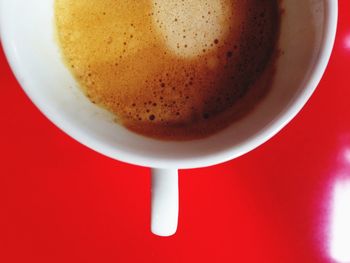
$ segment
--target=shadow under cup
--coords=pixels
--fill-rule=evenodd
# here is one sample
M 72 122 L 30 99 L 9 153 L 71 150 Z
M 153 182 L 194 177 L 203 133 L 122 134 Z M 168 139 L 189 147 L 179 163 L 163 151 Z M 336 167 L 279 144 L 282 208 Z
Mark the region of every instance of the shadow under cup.
M 275 134 L 294 117 L 306 102 L 316 87 L 325 69 L 333 46 L 336 23 L 336 6 L 333 0 L 309 0 L 305 1 L 283 0 L 282 5 L 281 33 L 279 43 L 281 54 L 277 62 L 277 68 L 272 87 L 265 99 L 248 115 L 224 130 L 208 138 L 191 141 L 178 142 L 162 141 L 144 137 L 131 132 L 114 121 L 114 116 L 89 101 L 78 87 L 70 72 L 63 63 L 55 36 L 53 0 L 12 0 L 10 1 L 1 1 L 0 20 L 2 42 L 10 63 L 19 81 L 26 92 L 33 101 L 47 117 L 68 134 L 83 144 L 109 157 L 133 164 L 159 168 L 187 168 L 207 166 L 229 160 L 248 152 L 264 142 Z

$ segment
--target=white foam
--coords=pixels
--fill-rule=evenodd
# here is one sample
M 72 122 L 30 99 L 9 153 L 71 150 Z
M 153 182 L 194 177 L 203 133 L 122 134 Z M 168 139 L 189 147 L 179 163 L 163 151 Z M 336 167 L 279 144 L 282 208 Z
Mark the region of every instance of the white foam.
M 203 54 L 203 50 L 208 51 L 215 48 L 214 40 L 223 41 L 228 32 L 230 23 L 227 22 L 232 14 L 232 6 L 228 0 L 209 0 L 205 1 L 199 0 L 186 0 L 182 1 L 174 0 L 153 0 L 153 17 L 156 28 L 158 28 L 168 48 L 177 55 L 181 57 L 194 57 L 198 55 Z

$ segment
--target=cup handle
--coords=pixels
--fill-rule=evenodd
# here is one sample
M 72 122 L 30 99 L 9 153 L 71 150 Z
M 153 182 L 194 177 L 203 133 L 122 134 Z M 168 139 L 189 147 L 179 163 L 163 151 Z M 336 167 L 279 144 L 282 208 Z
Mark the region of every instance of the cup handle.
M 178 200 L 179 196 L 178 183 L 178 171 L 175 169 L 152 169 L 151 198 L 151 230 L 155 235 L 162 236 L 169 236 L 174 235 L 177 229 L 178 219 L 179 202 Z

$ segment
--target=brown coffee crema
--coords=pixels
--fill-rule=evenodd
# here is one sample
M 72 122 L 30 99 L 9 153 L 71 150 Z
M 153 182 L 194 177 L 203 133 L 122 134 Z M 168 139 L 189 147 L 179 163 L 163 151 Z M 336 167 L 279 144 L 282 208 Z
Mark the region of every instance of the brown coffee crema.
M 98 1 L 94 0 L 55 0 L 55 17 L 59 42 L 64 58 L 71 71 L 90 100 L 115 114 L 117 121 L 129 129 L 140 134 L 160 139 L 175 140 L 186 140 L 206 137 L 226 127 L 252 110 L 268 91 L 273 77 L 280 21 L 279 0 L 158 0 L 154 1 L 146 0 L 123 1 L 111 0 Z

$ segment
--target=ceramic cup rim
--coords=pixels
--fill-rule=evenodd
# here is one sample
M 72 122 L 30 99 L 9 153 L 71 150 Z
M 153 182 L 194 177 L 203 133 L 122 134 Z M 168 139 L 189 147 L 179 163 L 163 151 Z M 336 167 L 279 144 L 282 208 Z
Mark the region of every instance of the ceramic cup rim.
M 6 22 L 3 15 L 0 16 L 0 33 L 2 45 L 9 63 L 18 81 L 26 93 L 37 107 L 57 126 L 76 140 L 102 154 L 123 162 L 142 166 L 158 168 L 198 168 L 218 164 L 238 157 L 254 149 L 267 141 L 276 134 L 294 118 L 307 102 L 315 90 L 324 73 L 331 55 L 335 39 L 338 15 L 338 6 L 337 1 L 331 0 L 325 0 L 325 17 L 324 30 L 321 42 L 320 53 L 313 68 L 305 86 L 298 94 L 290 105 L 272 122 L 257 134 L 243 143 L 238 147 L 233 147 L 224 151 L 199 158 L 189 158 L 185 160 L 180 160 L 176 159 L 170 160 L 155 160 L 154 157 L 137 155 L 109 147 L 103 143 L 93 139 L 79 129 L 76 129 L 65 120 L 63 116 L 57 115 L 52 112 L 44 105 L 47 103 L 34 93 L 29 82 L 22 74 L 23 69 L 16 58 L 16 53 L 11 44 L 11 40 L 8 36 L 8 32 L 6 26 Z M 3 10 L 2 2 L 0 0 L 0 15 Z

